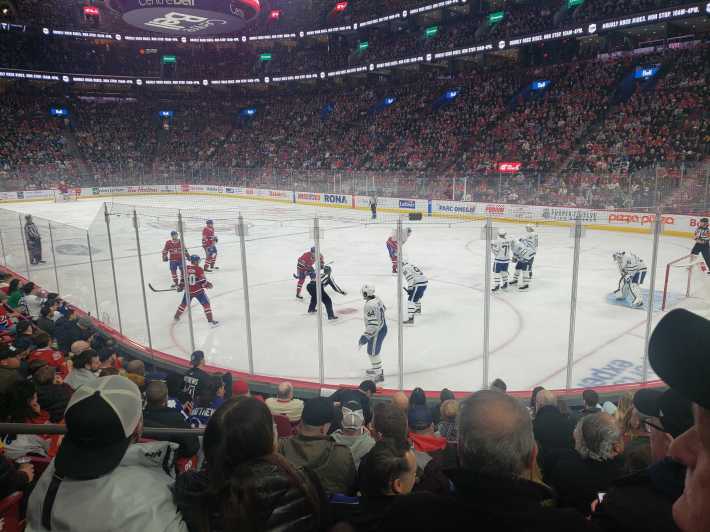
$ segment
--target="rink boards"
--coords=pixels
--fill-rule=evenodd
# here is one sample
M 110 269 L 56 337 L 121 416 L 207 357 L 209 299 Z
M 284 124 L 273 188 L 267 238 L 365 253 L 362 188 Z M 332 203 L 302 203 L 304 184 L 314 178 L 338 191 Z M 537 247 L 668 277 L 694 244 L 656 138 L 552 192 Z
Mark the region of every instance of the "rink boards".
M 569 226 L 579 219 L 587 229 L 637 233 L 651 233 L 656 217 L 655 213 L 601 210 L 561 207 L 406 198 L 377 197 L 377 212 L 405 215 L 419 213 L 424 217 L 449 218 L 459 220 L 482 220 L 488 218 L 510 223 L 531 223 L 557 226 Z M 368 196 L 346 194 L 277 190 L 235 186 L 191 184 L 172 185 L 151 185 L 108 187 L 87 187 L 73 189 L 79 199 L 91 199 L 151 194 L 204 195 L 331 208 L 370 211 Z M 691 237 L 697 227 L 700 216 L 668 214 L 661 216 L 665 236 Z M 55 190 L 32 190 L 30 191 L 0 192 L 0 203 L 12 202 L 54 200 Z

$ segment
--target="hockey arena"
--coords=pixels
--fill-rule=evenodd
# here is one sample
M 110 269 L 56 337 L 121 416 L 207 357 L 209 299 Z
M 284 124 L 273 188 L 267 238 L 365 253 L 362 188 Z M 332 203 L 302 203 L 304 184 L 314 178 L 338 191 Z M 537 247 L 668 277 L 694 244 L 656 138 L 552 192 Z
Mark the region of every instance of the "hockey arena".
M 317 382 L 320 375 L 317 318 L 306 312 L 309 295 L 302 301 L 295 298 L 297 258 L 313 245 L 313 223 L 317 216 L 322 230 L 321 251 L 345 297 L 329 290 L 339 320 L 323 322 L 323 363 L 325 384 L 358 384 L 368 366 L 368 356 L 357 344 L 363 328 L 361 285 L 371 282 L 387 308 L 389 332 L 381 347 L 386 387 L 398 388 L 397 275 L 393 275 L 385 244 L 400 218 L 413 232 L 404 247 L 404 259 L 419 267 L 430 281 L 414 324 L 402 327 L 404 388 L 421 386 L 432 391 L 446 386 L 463 391 L 481 386 L 483 358 L 485 263 L 484 220 L 468 220 L 463 217 L 424 217 L 419 221 L 407 221 L 407 215 L 384 211 L 373 221 L 369 211 L 201 196 L 119 195 L 110 199 L 82 199 L 73 203 L 26 203 L 6 206 L 20 213 L 31 213 L 40 226 L 56 222 L 53 233 L 61 292 L 113 328 L 121 332 L 142 346 L 149 346 L 132 212 L 138 217 L 140 247 L 152 348 L 188 361 L 193 348 L 205 350 L 214 366 L 245 372 L 249 370 L 241 257 L 237 225 L 240 214 L 247 228 L 246 248 L 254 374 Z M 495 237 L 502 228 L 514 239 L 525 234 L 525 222 L 533 223 L 540 240 L 529 290 L 523 291 L 512 286 L 491 296 L 489 380 L 504 374 L 511 389 L 526 390 L 536 387 L 567 388 L 571 299 L 574 259 L 574 228 L 569 224 L 553 225 L 543 219 L 512 222 L 493 220 Z M 611 255 L 620 250 L 637 254 L 650 266 L 653 247 L 652 223 L 634 230 L 585 230 L 581 238 L 572 360 L 571 383 L 574 388 L 644 381 L 643 360 L 650 274 L 642 287 L 644 306 L 635 308 L 610 296 L 619 286 L 619 270 Z M 203 255 L 201 236 L 205 220 L 212 219 L 219 239 L 218 270 L 206 275 L 214 287 L 207 292 L 218 327 L 210 327 L 197 300 L 192 304 L 193 337 L 186 316 L 178 323 L 172 320 L 183 294 L 172 291 L 152 292 L 147 285 L 163 290 L 172 284 L 168 265 L 160 259 L 163 245 L 178 226 L 178 210 L 182 216 L 187 251 Z M 659 241 L 652 320 L 658 320 L 665 293 L 667 309 L 679 306 L 702 312 L 710 311 L 700 259 L 691 269 L 689 257 L 667 270 L 667 265 L 689 254 L 692 239 L 662 235 Z M 49 264 L 31 267 L 32 280 L 50 288 L 55 285 L 54 268 Z M 16 239 L 5 260 L 21 272 L 24 267 L 21 242 Z M 109 213 L 118 300 L 116 304 L 104 212 Z M 96 296 L 94 301 L 87 243 L 91 243 Z M 403 318 L 407 320 L 405 292 Z

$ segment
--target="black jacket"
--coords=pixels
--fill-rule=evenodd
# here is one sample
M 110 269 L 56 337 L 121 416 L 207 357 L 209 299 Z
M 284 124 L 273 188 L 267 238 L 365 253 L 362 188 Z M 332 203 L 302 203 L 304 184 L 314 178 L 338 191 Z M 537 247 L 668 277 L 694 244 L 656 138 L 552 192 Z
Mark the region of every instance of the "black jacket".
M 87 340 L 93 332 L 88 329 L 84 330 L 80 328 L 75 320 L 70 320 L 65 317 L 60 317 L 55 324 L 55 337 L 57 341 L 59 349 L 65 353 L 69 353 L 72 343 L 78 340 Z
M 190 428 L 182 415 L 174 409 L 166 406 L 155 408 L 148 406 L 143 413 L 144 427 L 163 428 L 178 428 L 185 429 Z M 180 447 L 178 451 L 179 456 L 184 457 L 191 457 L 197 454 L 200 445 L 198 437 L 194 435 L 181 436 L 176 435 L 168 437 L 156 439 L 177 443 Z
M 538 444 L 539 452 L 539 463 L 544 472 L 547 458 L 550 453 L 560 450 L 569 450 L 573 449 L 573 439 L 574 421 L 563 415 L 557 407 L 548 405 L 541 408 L 537 413 L 533 422 L 533 429 L 535 438 Z
M 592 519 L 599 527 L 608 532 L 672 532 L 678 530 L 672 518 L 672 506 L 684 490 L 685 466 L 668 459 L 664 459 L 641 472 L 616 480 L 608 493 L 592 515 Z
M 43 317 L 39 317 L 36 321 L 37 327 L 48 333 L 51 337 L 55 337 L 55 322 L 51 319 Z
M 277 461 L 266 458 L 253 461 L 242 466 L 239 485 L 243 486 L 248 484 L 255 487 L 255 491 L 249 494 L 251 499 L 251 508 L 245 513 L 252 524 L 251 530 L 289 532 L 314 531 L 324 529 L 326 508 L 325 497 L 320 489 L 316 479 L 305 471 L 297 471 L 293 479 Z M 206 471 L 189 471 L 178 477 L 173 490 L 175 502 L 191 532 L 199 530 L 201 510 L 205 508 L 209 516 L 209 531 L 214 532 L 227 532 L 223 524 L 221 507 L 209 493 L 209 479 Z M 303 485 L 309 485 L 316 494 L 315 509 L 304 494 Z M 243 501 L 245 493 L 241 492 Z
M 555 506 L 554 493 L 550 488 L 542 484 L 522 479 L 483 476 L 463 470 L 450 473 L 456 493 L 452 496 L 436 497 L 426 502 L 399 496 L 382 522 L 381 530 L 468 530 L 498 532 L 504 531 L 527 532 L 580 532 L 596 530 L 585 517 L 572 509 L 560 509 Z
M 37 386 L 37 392 L 38 402 L 42 410 L 46 411 L 49 415 L 49 419 L 53 423 L 59 422 L 63 419 L 65 410 L 73 391 L 71 387 L 65 384 L 47 384 L 45 385 Z
M 588 459 L 584 459 L 574 450 L 562 451 L 548 461 L 548 467 L 544 474 L 545 481 L 553 487 L 559 495 L 559 501 L 561 506 L 576 508 L 579 512 L 588 515 L 591 511 L 591 504 L 598 496 L 598 492 L 607 492 L 614 482 L 625 474 L 625 461 L 621 455 L 611 460 L 600 462 Z

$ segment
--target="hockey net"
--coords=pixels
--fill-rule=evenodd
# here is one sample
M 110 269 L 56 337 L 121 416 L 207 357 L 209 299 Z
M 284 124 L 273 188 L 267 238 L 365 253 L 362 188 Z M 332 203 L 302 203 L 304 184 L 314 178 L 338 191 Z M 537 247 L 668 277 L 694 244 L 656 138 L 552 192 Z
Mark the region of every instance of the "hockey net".
M 64 190 L 56 189 L 54 192 L 54 201 L 55 203 L 72 201 L 76 201 L 78 198 L 78 194 L 76 190 L 72 189 Z
M 670 262 L 666 266 L 661 310 L 667 310 L 677 302 L 682 299 L 701 297 L 706 293 L 710 291 L 710 275 L 707 274 L 707 267 L 702 256 L 688 255 Z

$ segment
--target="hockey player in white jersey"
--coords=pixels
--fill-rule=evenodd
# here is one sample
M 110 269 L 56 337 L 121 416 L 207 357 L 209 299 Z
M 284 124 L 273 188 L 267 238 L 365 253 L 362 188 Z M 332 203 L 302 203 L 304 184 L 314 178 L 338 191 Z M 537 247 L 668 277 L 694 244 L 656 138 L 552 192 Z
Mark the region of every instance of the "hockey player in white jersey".
M 643 303 L 640 290 L 640 285 L 644 282 L 647 271 L 646 263 L 636 255 L 627 251 L 619 250 L 612 255 L 617 264 L 621 276 L 619 282 L 618 288 L 613 293 L 617 300 L 622 300 L 626 298 L 625 288 L 628 287 L 628 290 L 634 298 L 631 304 L 634 307 L 641 307 Z
M 520 239 L 513 241 L 512 249 L 514 262 L 516 262 L 516 266 L 513 280 L 508 284 L 513 285 L 518 285 L 518 290 L 525 290 L 529 288 L 530 268 L 535 256 L 535 250 L 530 241 L 520 237 Z
M 494 255 L 493 272 L 493 286 L 492 291 L 495 292 L 501 289 L 507 289 L 509 275 L 508 271 L 511 256 L 512 240 L 508 238 L 505 230 L 499 229 L 498 234 L 498 238 L 494 240 L 491 244 L 492 251 Z
M 380 353 L 383 341 L 387 333 L 387 327 L 385 314 L 386 308 L 380 299 L 375 294 L 375 287 L 370 284 L 363 284 L 361 291 L 365 301 L 364 314 L 365 330 L 359 340 L 359 346 L 367 345 L 367 352 L 370 358 L 371 368 L 366 371 L 367 378 L 376 382 L 382 382 L 384 378 Z
M 402 323 L 406 324 L 414 324 L 414 315 L 421 312 L 421 300 L 426 290 L 428 284 L 428 280 L 425 274 L 415 265 L 405 262 L 402 267 L 402 273 L 406 281 L 407 285 L 405 289 L 408 295 L 408 319 Z
M 535 227 L 531 224 L 528 224 L 525 226 L 526 230 L 526 234 L 521 238 L 529 242 L 536 255 L 538 249 L 539 239 L 539 234 L 535 231 Z M 528 277 L 530 281 L 532 279 L 533 271 L 534 257 L 529 261 L 529 266 Z

